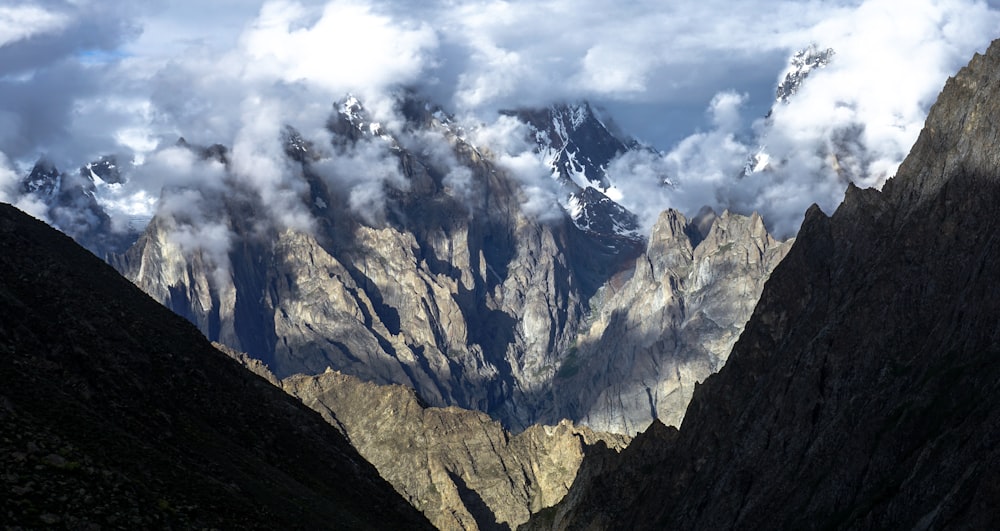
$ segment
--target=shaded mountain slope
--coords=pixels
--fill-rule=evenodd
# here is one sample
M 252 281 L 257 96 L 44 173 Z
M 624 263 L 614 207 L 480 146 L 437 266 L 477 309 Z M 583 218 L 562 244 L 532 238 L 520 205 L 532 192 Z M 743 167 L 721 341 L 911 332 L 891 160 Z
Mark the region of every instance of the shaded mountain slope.
M 315 413 L 215 350 L 190 323 L 165 309 L 67 237 L 7 205 L 0 205 L 0 456 L 4 494 L 0 501 L 0 515 L 6 525 L 34 527 L 199 528 L 430 528 L 426 520 L 401 499 L 353 449 L 346 440 Z
M 1000 150 L 1000 43 L 996 42 L 947 83 L 909 157 L 882 192 L 850 188 L 842 205 L 830 218 L 814 207 L 809 211 L 793 248 L 768 281 L 756 310 L 724 368 L 696 390 L 679 434 L 656 424 L 620 455 L 588 460 L 563 504 L 533 520 L 527 528 L 606 529 L 986 529 L 1000 526 L 1000 241 Z

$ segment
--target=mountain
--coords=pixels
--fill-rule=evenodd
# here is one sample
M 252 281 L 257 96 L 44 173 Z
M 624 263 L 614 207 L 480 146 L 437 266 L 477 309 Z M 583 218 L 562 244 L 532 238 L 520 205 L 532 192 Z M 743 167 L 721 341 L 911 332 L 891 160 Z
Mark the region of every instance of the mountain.
M 789 59 L 789 64 L 782 76 L 782 80 L 775 91 L 774 105 L 787 105 L 799 91 L 805 81 L 814 70 L 827 67 L 836 55 L 833 48 L 820 49 L 817 45 L 813 44 L 806 48 L 798 51 Z M 754 174 L 771 171 L 774 162 L 766 147 L 767 139 L 767 129 L 773 125 L 774 106 L 772 106 L 765 118 L 764 132 L 758 140 L 760 145 L 755 153 L 749 155 L 743 169 L 742 177 L 749 177 Z M 855 141 L 859 131 L 843 131 L 834 136 L 840 143 L 834 153 L 829 154 L 833 160 L 852 156 L 843 146 L 850 136 Z M 785 162 L 778 160 L 779 164 Z
M 283 161 L 310 226 L 294 228 L 267 222 L 272 205 L 237 177 L 227 180 L 226 189 L 166 190 L 160 203 L 185 207 L 162 208 L 133 247 L 113 261 L 119 270 L 149 294 L 196 324 L 210 338 L 265 362 L 280 379 L 295 374 L 319 375 L 329 367 L 374 383 L 407 385 L 432 407 L 456 406 L 486 412 L 516 432 L 538 422 L 554 424 L 563 418 L 598 423 L 602 430 L 633 434 L 657 416 L 679 420 L 689 392 L 667 399 L 663 379 L 691 384 L 719 366 L 747 317 L 760 285 L 780 257 L 779 247 L 749 218 L 726 215 L 701 255 L 694 250 L 716 222 L 710 219 L 687 241 L 689 260 L 674 273 L 637 274 L 649 261 L 645 240 L 623 229 L 635 217 L 601 192 L 607 161 L 624 146 L 585 106 L 537 111 L 532 132 L 540 161 L 566 161 L 548 169 L 568 186 L 587 203 L 586 225 L 555 201 L 533 210 L 546 196 L 534 190 L 552 183 L 548 176 L 523 177 L 502 165 L 495 155 L 439 108 L 408 97 L 396 102 L 405 123 L 389 126 L 374 121 L 359 100 L 350 98 L 338 104 L 327 122 L 327 139 L 308 139 L 291 127 L 282 131 Z M 592 322 L 620 314 L 628 318 L 606 326 L 609 334 L 619 334 L 639 316 L 626 310 L 637 298 L 610 295 L 630 277 L 632 294 L 647 288 L 674 290 L 657 305 L 676 308 L 676 321 L 646 324 L 649 335 L 625 357 L 627 366 L 593 383 L 602 400 L 559 391 L 586 354 L 588 376 L 602 366 L 595 354 L 615 356 L 608 338 L 598 352 L 586 345 L 602 341 Z M 747 287 L 732 293 L 737 300 L 705 303 L 684 297 L 727 297 L 728 289 L 711 289 L 717 279 Z M 185 146 L 199 156 L 230 164 L 225 151 Z M 646 389 L 656 389 L 655 407 L 635 407 Z M 715 305 L 734 307 L 704 320 L 698 312 Z M 684 327 L 680 346 L 662 340 Z M 654 363 L 665 371 L 643 374 L 641 364 Z M 732 248 L 732 259 L 707 255 Z M 691 264 L 707 271 L 696 281 Z M 711 331 L 712 337 L 696 338 L 696 329 Z M 665 289 L 671 278 L 684 284 Z
M 789 67 L 784 74 L 782 82 L 777 86 L 775 99 L 777 103 L 787 103 L 798 91 L 804 81 L 814 69 L 826 67 L 830 63 L 836 52 L 831 48 L 821 49 L 814 44 L 795 53 L 791 58 Z
M 768 233 L 759 215 L 743 216 L 726 211 L 719 215 L 706 207 L 691 221 L 675 210 L 664 210 L 653 229 L 646 252 L 636 260 L 634 267 L 613 277 L 591 300 L 584 327 L 559 370 L 552 388 L 552 408 L 544 418 L 549 423 L 561 418 L 577 419 L 595 429 L 636 434 L 656 419 L 679 426 L 695 386 L 722 367 L 757 302 L 765 281 L 790 248 L 792 241 L 778 242 Z
M 315 376 L 294 375 L 279 384 L 289 393 L 322 414 L 327 421 L 338 427 L 365 458 L 374 464 L 384 478 L 439 529 L 511 529 L 527 521 L 530 515 L 561 500 L 573 482 L 584 456 L 599 446 L 601 451 L 609 447 L 619 450 L 627 444 L 628 437 L 599 433 L 564 421 L 554 426 L 535 425 L 514 436 L 486 414 L 454 407 L 442 408 L 427 407 L 411 389 L 398 385 L 380 386 L 337 372 L 329 371 Z
M 62 172 L 46 159 L 39 160 L 21 182 L 21 192 L 32 196 L 44 206 L 44 215 L 53 226 L 74 238 L 80 244 L 102 258 L 126 251 L 138 237 L 138 231 L 131 226 L 116 227 L 98 198 L 102 190 L 111 187 L 121 187 L 121 175 L 115 157 L 104 157 L 83 167 L 77 172 Z
M 815 207 L 809 210 L 793 247 L 772 275 L 751 318 L 724 368 L 697 388 L 679 432 L 655 423 L 619 456 L 606 453 L 585 460 L 576 482 L 561 505 L 533 519 L 525 529 L 992 529 L 1000 525 L 1000 451 L 1000 351 L 996 324 L 1000 318 L 1000 246 L 997 241 L 1000 167 L 995 144 L 1000 134 L 1000 41 L 995 41 L 984 55 L 978 55 L 945 85 L 907 159 L 882 191 L 850 187 L 841 206 L 829 217 Z
M 518 118 L 528 126 L 539 154 L 564 192 L 569 213 L 578 228 L 592 234 L 609 238 L 621 238 L 632 242 L 641 241 L 637 217 L 607 195 L 617 193 L 607 171 L 608 165 L 617 157 L 632 149 L 643 149 L 635 140 L 621 140 L 599 119 L 587 101 L 575 104 L 560 104 L 541 109 L 523 109 L 501 113 Z
M 191 324 L 160 305 L 68 237 L 8 205 L 0 204 L 0 359 L 0 458 L 4 496 L 0 498 L 0 512 L 7 528 L 85 528 L 430 529 L 428 522 L 401 498 L 351 446 L 343 436 L 312 411 L 217 351 Z

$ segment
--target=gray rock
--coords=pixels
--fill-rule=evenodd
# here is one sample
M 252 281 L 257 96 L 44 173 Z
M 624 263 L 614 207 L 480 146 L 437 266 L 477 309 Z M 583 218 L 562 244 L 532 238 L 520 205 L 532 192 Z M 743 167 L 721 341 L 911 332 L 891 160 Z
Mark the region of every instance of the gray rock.
M 193 322 L 211 339 L 265 362 L 281 379 L 294 374 L 320 374 L 329 366 L 372 383 L 409 385 L 431 406 L 455 406 L 487 412 L 515 432 L 540 421 L 554 425 L 565 417 L 609 432 L 636 433 L 656 417 L 678 424 L 695 383 L 720 367 L 751 311 L 762 284 L 787 247 L 768 236 L 759 217 L 704 215 L 691 225 L 678 212 L 667 213 L 655 229 L 645 253 L 634 238 L 580 229 L 566 213 L 543 221 L 524 213 L 525 188 L 432 114 L 413 108 L 410 126 L 448 137 L 456 162 L 469 170 L 474 191 L 472 202 L 456 200 L 442 180 L 442 170 L 384 133 L 366 138 L 360 108 L 355 105 L 331 121 L 336 142 L 389 142 L 409 185 L 407 192 L 386 188 L 392 204 L 381 223 L 366 222 L 350 212 L 343 193 L 312 171 L 309 145 L 290 129 L 286 133 L 289 157 L 300 165 L 314 201 L 315 231 L 262 228 L 254 213 L 265 208 L 252 193 L 201 194 L 214 205 L 215 222 L 232 232 L 232 246 L 224 258 L 179 246 L 174 235 L 188 220 L 158 214 L 134 247 L 115 262 L 123 274 L 164 304 Z
M 1000 403 L 997 323 L 1000 319 L 1000 246 L 997 241 L 1000 167 L 996 146 L 1000 131 L 1000 40 L 947 82 L 907 160 L 881 192 L 850 187 L 841 206 L 829 218 L 815 206 L 809 210 L 795 244 L 767 282 L 759 302 L 725 367 L 696 390 L 679 432 L 663 438 L 664 428 L 656 423 L 620 454 L 586 459 L 565 502 L 533 519 L 524 529 L 992 529 L 1000 525 Z

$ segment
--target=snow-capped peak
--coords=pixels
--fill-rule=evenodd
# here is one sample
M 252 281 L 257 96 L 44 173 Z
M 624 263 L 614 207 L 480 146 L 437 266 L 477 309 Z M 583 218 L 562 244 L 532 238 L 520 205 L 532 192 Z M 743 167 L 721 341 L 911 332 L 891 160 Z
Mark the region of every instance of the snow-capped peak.
M 352 95 L 348 95 L 340 104 L 336 106 L 340 118 L 348 124 L 350 128 L 364 135 L 381 138 L 389 141 L 393 141 L 392 137 L 385 130 L 381 123 L 371 119 L 363 105 L 359 99 Z
M 829 64 L 835 53 L 832 48 L 820 49 L 815 43 L 795 53 L 790 60 L 790 64 L 784 75 L 783 80 L 778 86 L 776 92 L 776 102 L 787 103 L 790 97 L 797 93 L 802 83 L 809 75 L 812 70 L 825 67 Z

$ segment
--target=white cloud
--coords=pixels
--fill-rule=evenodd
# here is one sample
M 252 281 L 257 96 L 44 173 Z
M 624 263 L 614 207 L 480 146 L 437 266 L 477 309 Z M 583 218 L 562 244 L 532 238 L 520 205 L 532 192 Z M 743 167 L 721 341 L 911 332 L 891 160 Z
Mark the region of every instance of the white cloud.
M 543 221 L 552 221 L 561 219 L 563 215 L 559 205 L 566 199 L 558 184 L 552 177 L 552 171 L 538 154 L 534 152 L 534 147 L 529 141 L 531 132 L 524 123 L 511 116 L 501 115 L 491 124 L 479 124 L 469 129 L 469 139 L 473 145 L 487 149 L 498 166 L 520 183 L 522 192 L 526 195 L 521 209 L 530 217 Z
M 319 87 L 331 94 L 353 92 L 368 93 L 391 86 L 415 82 L 432 59 L 432 53 L 437 44 L 437 35 L 426 22 L 399 20 L 374 12 L 373 7 L 360 2 L 342 1 L 328 3 L 318 15 L 299 2 L 283 0 L 265 3 L 257 19 L 240 41 L 247 57 L 245 76 L 252 80 L 280 80 L 287 83 L 302 82 Z
M 49 11 L 37 5 L 29 4 L 0 6 L 0 47 L 24 39 L 29 38 L 37 34 L 57 31 L 65 27 L 69 21 L 69 17 L 62 13 Z
M 416 3 L 397 0 L 286 0 L 255 3 L 235 0 L 158 2 L 36 0 L 0 7 L 0 150 L 22 168 L 44 153 L 66 170 L 108 153 L 138 156 L 148 169 L 138 170 L 121 200 L 141 206 L 161 183 L 191 185 L 191 179 L 171 170 L 171 147 L 180 135 L 194 144 L 231 146 L 232 174 L 267 201 L 275 222 L 280 226 L 309 227 L 306 184 L 283 159 L 280 128 L 290 123 L 310 139 L 320 138 L 332 103 L 351 91 L 361 97 L 372 116 L 394 131 L 399 125 L 390 94 L 401 86 L 412 87 L 458 113 L 486 123 L 475 143 L 497 152 L 499 161 L 521 180 L 541 215 L 559 194 L 524 155 L 529 149 L 495 110 L 586 98 L 612 109 L 627 109 L 618 124 L 667 152 L 661 159 L 638 154 L 615 163 L 624 202 L 644 214 L 668 205 L 695 212 L 703 201 L 719 208 L 758 209 L 779 232 L 792 233 L 810 201 L 830 210 L 840 199 L 846 179 L 877 186 L 892 174 L 919 130 L 927 110 L 946 78 L 999 33 L 998 3 L 973 0 L 757 0 L 745 2 L 706 0 L 615 2 L 608 0 L 444 0 Z M 838 51 L 833 64 L 813 74 L 791 104 L 776 109 L 770 123 L 756 125 L 775 161 L 772 173 L 739 180 L 744 157 L 758 148 L 749 124 L 770 106 L 777 73 L 789 53 L 812 42 Z M 351 204 L 378 220 L 385 216 L 385 188 L 406 186 L 381 149 L 363 145 L 361 153 L 332 153 L 326 175 L 348 184 Z M 469 175 L 452 166 L 445 183 L 458 196 L 470 193 Z M 224 174 L 192 162 L 191 171 L 221 182 Z M 675 184 L 669 190 L 657 184 L 666 173 Z M 362 178 L 362 165 L 370 165 L 371 175 Z
M 225 285 L 231 274 L 231 264 L 229 253 L 235 240 L 227 213 L 221 207 L 217 198 L 195 189 L 165 190 L 159 202 L 158 213 L 167 227 L 166 236 L 170 241 L 179 246 L 185 257 L 199 255 L 213 271 L 210 278 L 218 285 Z
M 953 0 L 918 0 L 904 4 L 893 0 L 867 0 L 854 9 L 843 9 L 814 26 L 795 33 L 803 41 L 831 47 L 837 52 L 829 66 L 813 71 L 787 105 L 776 105 L 769 120 L 756 120 L 755 136 L 746 134 L 744 111 L 745 95 L 720 91 L 709 106 L 710 130 L 689 135 L 660 158 L 634 153 L 611 165 L 619 188 L 624 192 L 623 202 L 648 220 L 658 201 L 692 214 L 705 204 L 747 213 L 756 209 L 781 237 L 795 234 L 807 207 L 814 202 L 830 213 L 839 205 L 848 182 L 879 188 L 893 175 L 920 132 L 926 114 L 948 76 L 965 64 L 974 51 L 983 49 L 1000 27 L 1000 15 L 984 3 Z M 742 164 L 762 143 L 771 159 L 767 170 L 742 179 Z M 665 174 L 675 185 L 669 189 L 655 184 Z
M 382 138 L 377 137 L 362 139 L 348 148 L 337 148 L 327 157 L 313 164 L 312 168 L 323 177 L 334 190 L 347 196 L 349 208 L 371 226 L 382 226 L 387 222 L 388 204 L 386 193 L 387 188 L 404 191 L 409 189 L 409 182 L 403 174 L 398 158 L 391 151 L 391 144 Z

